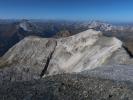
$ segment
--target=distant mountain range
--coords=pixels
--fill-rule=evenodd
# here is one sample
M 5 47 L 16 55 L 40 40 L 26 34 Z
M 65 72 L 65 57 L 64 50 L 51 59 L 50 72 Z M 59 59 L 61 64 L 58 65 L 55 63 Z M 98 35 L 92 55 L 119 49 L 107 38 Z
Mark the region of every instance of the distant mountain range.
M 86 30 L 89 29 L 93 29 L 98 31 L 102 31 L 104 35 L 109 36 L 115 36 L 121 40 L 125 42 L 129 45 L 131 45 L 130 48 L 130 50 L 132 46 L 133 34 L 133 26 L 129 25 L 129 26 L 109 24 L 105 22 L 97 21 L 80 22 L 70 21 L 53 21 L 47 20 L 49 21 L 43 20 L 0 20 L 0 56 L 2 56 L 6 51 L 25 37 L 30 36 L 36 36 L 48 38 L 54 37 L 55 38 L 65 37 L 73 35 Z
M 15 21 L 9 22 L 7 21 L 3 22 L 5 21 L 0 21 L 0 56 L 1 56 L 11 47 L 15 44 L 17 43 L 25 37 L 28 36 L 38 36 L 48 38 L 53 37 L 57 37 L 68 36 L 73 34 L 77 34 L 76 33 L 81 31 L 85 29 L 80 29 L 80 27 L 76 27 L 76 24 L 72 23 L 68 23 L 57 21 L 59 22 L 54 21 L 54 22 L 49 21 L 47 22 L 48 21 L 41 22 L 37 22 L 25 20 L 20 20 L 22 21 Z M 67 32 L 66 35 L 64 33 Z M 63 36 L 62 34 L 63 33 Z

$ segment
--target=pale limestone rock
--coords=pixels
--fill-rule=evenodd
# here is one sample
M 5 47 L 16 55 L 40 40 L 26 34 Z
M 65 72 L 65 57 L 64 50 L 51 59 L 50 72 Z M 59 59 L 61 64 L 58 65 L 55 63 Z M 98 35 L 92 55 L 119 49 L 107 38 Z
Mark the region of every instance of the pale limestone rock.
M 1 80 L 8 80 L 12 81 L 21 80 L 28 80 L 37 79 L 42 77 L 46 75 L 51 75 L 63 73 L 68 73 L 79 72 L 96 68 L 104 64 L 111 58 L 113 54 L 121 48 L 122 48 L 122 42 L 119 40 L 113 37 L 107 37 L 103 36 L 101 32 L 92 30 L 88 30 L 83 32 L 82 32 L 73 36 L 68 37 L 59 39 L 54 39 L 50 38 L 50 39 L 35 37 L 28 37 L 21 41 L 13 47 L 1 58 L 0 63 L 0 68 L 1 66 L 0 72 L 0 76 Z
M 70 37 L 60 39 L 57 41 L 57 45 L 55 49 L 55 51 L 49 65 L 47 72 L 48 75 L 51 75 L 61 73 L 65 73 L 80 72 L 84 70 L 93 69 L 103 64 L 106 60 L 108 58 L 117 50 L 122 47 L 122 42 L 114 37 L 110 38 L 102 36 L 103 35 L 99 32 L 92 30 L 88 30 L 86 31 Z

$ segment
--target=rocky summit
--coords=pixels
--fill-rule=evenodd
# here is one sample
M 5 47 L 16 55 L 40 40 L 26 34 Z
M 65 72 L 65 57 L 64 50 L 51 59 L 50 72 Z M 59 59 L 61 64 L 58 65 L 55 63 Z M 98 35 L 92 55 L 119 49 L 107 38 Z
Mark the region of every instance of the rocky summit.
M 33 36 L 27 37 L 12 47 L 4 56 L 0 58 L 0 79 L 1 77 L 0 86 L 0 98 L 3 98 L 5 100 L 45 100 L 43 99 L 50 100 L 73 100 L 71 99 L 81 100 L 132 100 L 133 88 L 132 69 L 133 60 L 129 50 L 125 47 L 124 47 L 122 42 L 118 39 L 114 37 L 107 37 L 102 34 L 102 32 L 90 29 L 72 36 L 58 39 L 52 38 L 42 38 Z
M 117 52 L 121 47 L 122 49 L 122 42 L 116 38 L 114 37 L 107 37 L 103 36 L 101 32 L 92 30 L 89 30 L 82 32 L 73 36 L 68 37 L 59 39 L 55 39 L 51 38 L 50 39 L 44 38 L 35 37 L 31 36 L 24 39 L 13 47 L 1 58 L 0 63 L 1 70 L 0 71 L 0 78 L 4 80 L 5 78 L 13 81 L 16 80 L 26 80 L 37 79 L 44 76 L 57 74 L 64 73 L 81 72 L 81 71 L 93 69 L 98 67 L 112 60 L 113 59 L 112 55 Z M 126 63 L 123 60 L 122 63 Z
M 73 36 L 66 38 L 64 38 L 57 40 L 57 45 L 53 55 L 46 73 L 47 74 L 51 75 L 61 73 L 65 73 L 80 72 L 84 70 L 93 69 L 101 65 L 106 62 L 107 59 L 116 51 L 122 46 L 122 42 L 115 38 L 114 37 L 110 38 L 102 36 L 102 33 L 100 32 L 95 31 L 91 30 L 88 30 Z

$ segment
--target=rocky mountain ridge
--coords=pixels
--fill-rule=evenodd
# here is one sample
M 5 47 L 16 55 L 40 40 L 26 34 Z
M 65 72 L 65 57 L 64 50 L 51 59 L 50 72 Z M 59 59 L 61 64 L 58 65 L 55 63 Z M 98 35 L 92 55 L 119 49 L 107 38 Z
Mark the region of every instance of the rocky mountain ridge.
M 132 60 L 125 49 L 122 46 L 122 42 L 116 38 L 112 37 L 107 37 L 103 36 L 101 32 L 92 30 L 88 30 L 83 32 L 82 32 L 73 36 L 68 37 L 59 39 L 49 38 L 41 38 L 32 36 L 24 39 L 10 49 L 0 60 L 0 73 L 1 83 L 5 80 L 12 81 L 28 81 L 34 79 L 38 79 L 45 76 L 58 74 L 65 73 L 81 72 L 85 70 L 89 70 L 94 69 L 103 65 L 112 63 L 115 64 L 131 64 Z
M 72 100 L 74 99 L 79 100 L 83 99 L 84 100 L 132 100 L 133 96 L 133 80 L 132 76 L 133 70 L 132 64 L 133 60 L 132 57 L 127 49 L 123 47 L 123 43 L 118 39 L 114 37 L 107 37 L 102 34 L 102 32 L 90 29 L 75 35 L 68 37 L 58 39 L 52 38 L 42 38 L 34 36 L 27 37 L 22 40 L 11 48 L 4 56 L 0 58 L 0 99 L 3 100 L 45 100 L 43 99 L 50 100 Z

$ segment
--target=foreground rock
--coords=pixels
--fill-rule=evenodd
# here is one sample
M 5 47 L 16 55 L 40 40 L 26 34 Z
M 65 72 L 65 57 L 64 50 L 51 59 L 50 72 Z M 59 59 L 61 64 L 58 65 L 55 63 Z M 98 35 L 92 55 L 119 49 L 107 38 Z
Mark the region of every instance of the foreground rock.
M 105 80 L 97 78 L 87 77 L 80 75 L 76 74 L 70 75 L 72 74 L 66 74 L 64 75 L 59 75 L 48 77 L 43 80 L 39 80 L 27 82 L 20 82 L 10 83 L 6 83 L 3 85 L 1 86 L 0 84 L 0 99 L 3 100 L 132 100 L 133 96 L 133 85 L 129 84 L 131 83 L 121 82 L 116 82 L 109 80 Z

